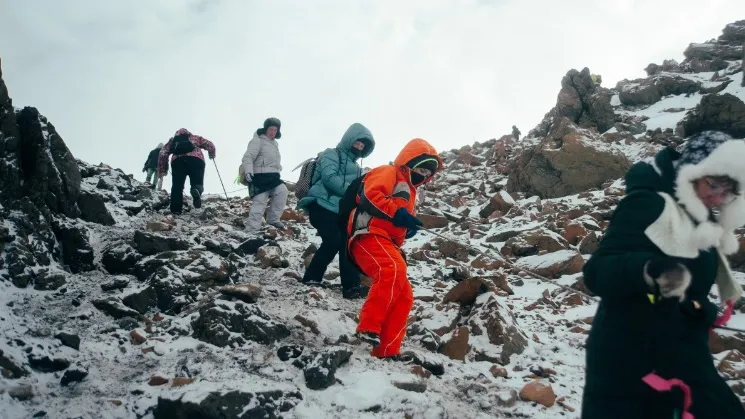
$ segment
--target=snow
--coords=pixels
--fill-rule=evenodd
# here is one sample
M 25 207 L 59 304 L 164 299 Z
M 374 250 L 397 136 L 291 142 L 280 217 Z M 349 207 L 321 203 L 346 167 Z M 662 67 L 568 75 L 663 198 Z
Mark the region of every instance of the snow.
M 499 192 L 500 197 L 508 204 L 510 204 L 514 205 L 515 203 L 514 199 L 513 199 L 507 191 L 503 190 Z
M 616 108 L 616 112 L 633 116 L 650 118 L 642 122 L 647 126 L 647 130 L 666 129 L 671 129 L 675 130 L 679 121 L 683 118 L 688 111 L 694 108 L 700 103 L 703 96 L 697 92 L 686 97 L 686 95 L 672 95 L 665 97 L 660 101 L 643 109 L 632 111 L 628 111 L 622 108 L 620 101 L 612 100 L 611 104 Z M 679 76 L 697 82 L 702 83 L 703 87 L 709 87 L 718 86 L 724 82 L 711 82 L 710 80 L 715 72 L 689 74 L 683 73 L 660 73 L 675 76 Z M 719 95 L 731 94 L 745 101 L 745 87 L 740 86 L 738 74 L 735 78 Z M 675 112 L 663 112 L 667 109 L 674 109 L 683 107 L 683 111 Z M 614 95 L 614 100 L 618 95 Z
M 533 270 L 551 267 L 558 263 L 564 263 L 577 255 L 577 252 L 573 250 L 559 250 L 559 251 L 548 253 L 541 255 L 528 256 L 521 259 L 517 262 L 517 266 Z

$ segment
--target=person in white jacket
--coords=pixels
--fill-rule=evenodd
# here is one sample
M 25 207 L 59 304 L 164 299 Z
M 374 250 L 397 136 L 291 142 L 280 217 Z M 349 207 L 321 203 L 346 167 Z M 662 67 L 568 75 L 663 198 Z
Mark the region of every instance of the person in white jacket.
M 255 234 L 261 227 L 265 210 L 267 223 L 279 229 L 284 229 L 285 225 L 279 220 L 285 208 L 288 195 L 288 189 L 280 177 L 281 169 L 281 157 L 277 141 L 281 136 L 281 121 L 276 118 L 269 118 L 264 121 L 263 128 L 258 129 L 249 143 L 242 159 L 244 175 L 247 182 L 252 202 L 246 228 L 247 232 Z

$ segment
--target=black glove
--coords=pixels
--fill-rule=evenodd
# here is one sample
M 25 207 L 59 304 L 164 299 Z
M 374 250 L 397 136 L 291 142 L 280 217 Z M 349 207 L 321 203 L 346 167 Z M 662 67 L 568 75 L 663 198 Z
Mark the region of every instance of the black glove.
M 406 239 L 410 239 L 414 237 L 417 234 L 418 230 L 419 229 L 407 229 L 407 232 L 405 236 Z
M 712 326 L 719 314 L 718 307 L 707 298 L 705 297 L 699 300 L 687 300 L 680 303 L 680 312 L 686 317 L 692 320 L 702 322 L 708 329 Z
M 669 257 L 656 257 L 649 260 L 646 264 L 644 270 L 645 280 L 649 286 L 655 289 L 663 297 L 678 297 L 682 302 L 685 296 L 685 293 L 691 282 L 691 275 L 687 268 L 683 265 L 681 260 Z
M 398 227 L 404 227 L 411 230 L 418 230 L 423 224 L 421 220 L 416 217 L 412 215 L 404 208 L 399 208 L 395 213 L 393 219 L 393 224 Z

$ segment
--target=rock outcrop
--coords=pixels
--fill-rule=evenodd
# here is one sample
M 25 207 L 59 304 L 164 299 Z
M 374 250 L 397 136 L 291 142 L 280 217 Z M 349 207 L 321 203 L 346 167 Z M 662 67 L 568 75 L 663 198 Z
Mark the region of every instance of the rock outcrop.
M 607 181 L 623 176 L 630 166 L 628 159 L 622 154 L 605 147 L 597 133 L 581 128 L 566 118 L 560 118 L 551 125 L 551 132 L 534 148 L 525 152 L 513 164 L 506 187 L 507 191 L 512 192 L 520 191 L 543 198 L 551 198 L 573 194 L 592 188 L 598 188 Z
M 637 106 L 650 105 L 656 103 L 666 96 L 671 95 L 677 95 L 692 94 L 698 92 L 701 87 L 700 83 L 695 82 L 680 76 L 666 75 L 656 75 L 645 79 L 638 79 L 630 81 L 626 80 L 618 81 L 616 88 L 619 93 L 619 99 L 623 105 L 630 106 Z
M 688 137 L 702 131 L 711 130 L 717 130 L 725 132 L 737 138 L 745 137 L 745 103 L 739 98 L 731 94 L 726 93 L 721 95 L 715 94 L 703 96 L 700 104 L 694 109 L 686 114 L 685 118 L 677 125 L 677 133 L 682 137 Z

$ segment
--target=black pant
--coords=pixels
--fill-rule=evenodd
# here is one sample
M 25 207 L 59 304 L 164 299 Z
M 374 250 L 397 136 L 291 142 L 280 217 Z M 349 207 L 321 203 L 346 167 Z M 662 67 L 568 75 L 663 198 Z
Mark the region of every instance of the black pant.
M 203 183 L 205 167 L 204 160 L 191 156 L 177 157 L 171 164 L 172 174 L 172 186 L 170 200 L 170 208 L 172 213 L 181 213 L 183 205 L 183 190 L 185 185 L 186 177 L 189 176 L 190 185 L 191 189 L 197 189 L 201 195 L 203 188 Z
M 321 282 L 328 266 L 339 253 L 341 283 L 344 290 L 350 290 L 360 285 L 360 274 L 354 266 L 347 260 L 346 247 L 347 235 L 338 228 L 338 215 L 314 203 L 308 207 L 310 223 L 318 232 L 322 239 L 321 245 L 313 257 L 304 275 L 303 282 Z

